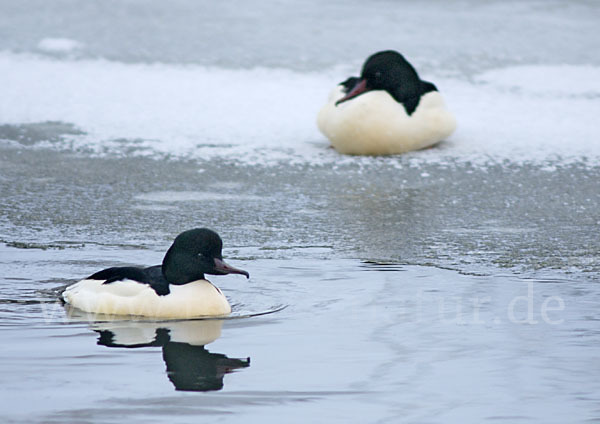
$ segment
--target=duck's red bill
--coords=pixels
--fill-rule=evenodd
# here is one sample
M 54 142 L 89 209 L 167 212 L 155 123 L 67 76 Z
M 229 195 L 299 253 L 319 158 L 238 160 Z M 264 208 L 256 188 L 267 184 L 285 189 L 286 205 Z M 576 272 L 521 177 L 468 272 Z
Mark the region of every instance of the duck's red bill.
M 341 99 L 336 102 L 336 106 L 365 92 L 369 90 L 367 90 L 366 80 L 362 79 Z
M 217 258 L 214 258 L 214 264 L 215 262 L 214 270 L 222 274 L 238 274 L 245 275 L 247 279 L 248 277 L 249 279 L 249 272 L 234 267 L 228 264 L 222 260 Z

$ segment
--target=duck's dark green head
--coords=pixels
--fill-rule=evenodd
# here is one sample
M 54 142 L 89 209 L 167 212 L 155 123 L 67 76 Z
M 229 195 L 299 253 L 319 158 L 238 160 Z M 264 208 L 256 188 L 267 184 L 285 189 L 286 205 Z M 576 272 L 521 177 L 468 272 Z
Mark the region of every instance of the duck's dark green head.
M 379 90 L 387 91 L 397 102 L 404 104 L 409 114 L 413 112 L 421 95 L 429 91 L 435 91 L 436 87 L 432 84 L 421 80 L 413 66 L 398 52 L 391 50 L 387 50 L 373 54 L 365 62 L 359 79 L 353 78 L 352 82 L 353 86 L 347 89 L 347 94 L 335 104 L 338 105 L 360 95 L 370 91 Z M 349 84 L 351 78 L 343 83 Z
M 222 275 L 234 273 L 244 275 L 249 278 L 248 272 L 231 266 L 224 262 L 222 256 L 222 240 L 216 232 L 206 228 L 198 228 L 186 231 L 178 235 L 164 257 L 162 265 L 162 271 L 166 279 L 172 284 L 184 284 L 204 278 L 204 274 Z

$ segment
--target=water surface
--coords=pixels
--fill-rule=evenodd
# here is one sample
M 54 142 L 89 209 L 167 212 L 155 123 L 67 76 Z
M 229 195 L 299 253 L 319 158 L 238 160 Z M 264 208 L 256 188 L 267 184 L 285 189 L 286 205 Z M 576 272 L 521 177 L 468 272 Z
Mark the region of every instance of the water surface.
M 336 259 L 256 259 L 236 262 L 253 269 L 250 282 L 232 277 L 214 278 L 234 304 L 234 317 L 286 304 L 288 308 L 272 314 L 231 320 L 156 322 L 149 320 L 104 320 L 64 310 L 55 300 L 56 281 L 32 281 L 20 262 L 38 262 L 51 259 L 43 268 L 52 276 L 76 277 L 92 255 L 110 256 L 111 250 L 85 247 L 77 250 L 17 250 L 4 247 L 2 266 L 6 274 L 2 298 L 15 297 L 17 281 L 20 303 L 4 303 L 1 316 L 5 347 L 2 352 L 4 415 L 13 422 L 109 422 L 115 419 L 186 422 L 194 415 L 207 415 L 220 422 L 255 420 L 274 422 L 285 414 L 292 423 L 319 417 L 328 421 L 393 422 L 400 419 L 411 422 L 574 422 L 594 418 L 598 389 L 596 352 L 600 336 L 597 328 L 599 292 L 595 285 L 577 280 L 523 279 L 509 275 L 470 276 L 436 268 L 378 264 Z
M 272 1 L 258 5 L 245 2 L 155 1 L 0 0 L 0 337 L 0 406 L 4 422 L 187 422 L 200 419 L 212 422 L 325 422 L 414 423 L 554 423 L 599 421 L 600 201 L 600 113 L 598 4 L 584 1 L 329 2 Z M 337 154 L 315 127 L 316 114 L 334 84 L 358 73 L 365 56 L 388 47 L 402 51 L 424 78 L 435 82 L 458 121 L 457 132 L 434 148 L 389 158 L 349 157 Z M 168 322 L 88 316 L 64 308 L 58 300 L 62 288 L 109 265 L 156 265 L 178 232 L 198 226 L 212 227 L 224 238 L 226 259 L 250 272 L 250 282 L 231 276 L 213 278 L 232 302 L 234 312 L 228 320 Z

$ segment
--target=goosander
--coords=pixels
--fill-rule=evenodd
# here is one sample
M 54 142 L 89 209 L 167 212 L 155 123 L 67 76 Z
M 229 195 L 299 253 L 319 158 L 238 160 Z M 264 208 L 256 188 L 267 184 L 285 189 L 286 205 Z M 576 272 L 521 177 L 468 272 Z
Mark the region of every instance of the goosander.
M 398 154 L 431 146 L 448 137 L 456 128 L 455 118 L 446 108 L 442 97 L 433 83 L 421 80 L 413 66 L 397 51 L 388 50 L 373 54 L 364 63 L 360 77 L 351 77 L 341 83 L 331 92 L 328 102 L 319 112 L 317 122 L 319 129 L 330 141 L 333 147 L 340 153 L 355 155 L 385 155 Z
M 231 313 L 231 307 L 221 290 L 205 279 L 204 274 L 222 275 L 229 274 L 241 274 L 249 278 L 248 272 L 233 267 L 224 262 L 222 256 L 222 240 L 216 232 L 205 228 L 199 228 L 186 231 L 178 235 L 164 257 L 162 264 L 145 268 L 131 267 L 114 267 L 102 270 L 68 287 L 62 294 L 64 301 L 73 307 L 86 312 L 115 315 L 132 315 L 159 318 L 189 318 L 207 316 L 223 316 Z

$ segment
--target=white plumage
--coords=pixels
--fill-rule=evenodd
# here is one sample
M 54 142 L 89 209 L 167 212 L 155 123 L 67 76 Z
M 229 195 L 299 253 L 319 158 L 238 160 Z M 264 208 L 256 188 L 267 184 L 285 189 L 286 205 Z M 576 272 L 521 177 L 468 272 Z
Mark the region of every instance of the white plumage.
M 140 316 L 164 319 L 174 319 L 223 316 L 231 313 L 231 307 L 221 290 L 205 279 L 205 274 L 225 275 L 230 274 L 241 274 L 249 278 L 249 273 L 228 264 L 222 259 L 222 240 L 216 232 L 205 228 L 198 228 L 182 232 L 177 236 L 165 255 L 162 264 L 148 267 L 112 267 L 99 271 L 67 288 L 61 295 L 65 302 L 71 306 L 85 312 L 113 316 Z
M 63 299 L 68 303 L 86 312 L 111 315 L 129 315 L 162 318 L 190 318 L 206 316 L 220 316 L 231 313 L 231 308 L 226 298 L 218 288 L 206 280 L 200 280 L 181 285 L 170 285 L 170 294 L 161 296 L 148 285 L 132 280 L 123 280 L 105 284 L 100 280 L 85 279 L 67 288 L 63 294 Z
M 381 90 L 368 92 L 336 106 L 336 102 L 344 97 L 343 85 L 339 85 L 331 92 L 328 102 L 319 112 L 317 122 L 319 129 L 330 141 L 333 147 L 341 153 L 355 155 L 385 155 L 398 154 L 429 147 L 448 137 L 456 128 L 455 118 L 448 110 L 440 93 L 436 91 L 428 92 L 421 97 L 418 107 L 411 115 L 407 114 L 403 104 L 396 101 L 388 92 Z

